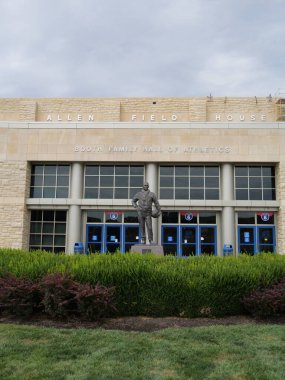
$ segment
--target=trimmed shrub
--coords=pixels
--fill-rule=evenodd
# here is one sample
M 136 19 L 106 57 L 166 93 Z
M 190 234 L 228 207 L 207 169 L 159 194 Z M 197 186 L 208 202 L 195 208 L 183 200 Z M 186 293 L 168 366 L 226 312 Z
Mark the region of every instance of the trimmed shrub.
M 55 273 L 53 274 L 49 274 L 43 277 L 40 282 L 39 286 L 42 296 L 41 304 L 42 304 L 45 313 L 54 318 L 65 318 L 69 316 L 76 315 L 77 311 L 77 303 L 75 297 L 76 296 L 77 284 L 72 280 L 65 275 L 60 273 Z
M 40 295 L 38 283 L 26 278 L 18 278 L 12 274 L 5 274 L 0 280 L 0 311 L 4 314 L 13 315 L 23 317 L 27 317 L 39 311 L 40 311 Z
M 259 317 L 273 317 L 283 315 L 285 315 L 285 275 L 281 280 L 281 281 L 270 286 L 266 288 L 256 289 L 252 291 L 246 296 L 243 298 L 242 302 L 245 308 L 248 312 L 254 316 Z

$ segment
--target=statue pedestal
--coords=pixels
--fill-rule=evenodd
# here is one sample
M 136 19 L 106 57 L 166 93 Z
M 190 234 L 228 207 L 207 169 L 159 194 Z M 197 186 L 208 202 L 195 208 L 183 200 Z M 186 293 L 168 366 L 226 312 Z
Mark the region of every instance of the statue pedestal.
M 155 244 L 136 244 L 131 247 L 131 251 L 129 252 L 134 253 L 143 254 L 152 253 L 158 255 L 164 255 L 163 246 Z

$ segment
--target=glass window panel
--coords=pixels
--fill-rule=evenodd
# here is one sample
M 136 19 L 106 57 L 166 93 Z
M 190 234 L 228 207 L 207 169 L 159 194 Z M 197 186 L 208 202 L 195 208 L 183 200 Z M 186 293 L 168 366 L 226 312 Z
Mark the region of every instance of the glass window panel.
M 249 187 L 252 188 L 259 188 L 263 187 L 261 185 L 261 177 L 249 177 Z
M 204 189 L 190 189 L 190 199 L 203 200 L 204 198 Z
M 133 175 L 137 175 L 144 176 L 144 166 L 132 166 L 134 165 L 130 166 L 130 173 L 131 177 Z
M 219 177 L 206 177 L 205 180 L 205 187 L 219 188 Z
M 34 187 L 34 188 L 32 187 L 30 191 L 30 197 L 33 198 L 42 198 L 42 187 Z
M 275 175 L 275 168 L 273 167 L 262 167 L 262 175 L 265 176 L 270 176 L 274 177 Z
M 255 224 L 255 213 L 253 212 L 239 212 L 238 215 L 238 224 Z
M 249 192 L 250 200 L 262 200 L 262 190 L 256 189 L 249 189 Z
M 57 174 L 60 175 L 66 175 L 70 176 L 69 175 L 70 166 L 68 165 L 58 165 L 58 167 Z
M 264 221 L 259 213 L 258 215 L 257 213 L 257 224 L 274 224 L 274 214 L 270 215 L 269 213 L 268 217 L 267 215 L 268 219 L 266 218 Z
M 261 176 L 261 167 L 257 166 L 250 166 L 249 169 L 249 176 Z
M 208 200 L 218 200 L 219 198 L 219 189 L 205 189 L 205 199 Z
M 31 221 L 42 221 L 42 215 L 43 217 L 42 213 L 44 213 L 40 210 L 32 210 L 31 213 Z
M 211 245 L 207 245 L 201 244 L 201 255 L 210 255 L 208 256 L 214 255 L 215 250 L 214 245 L 210 244 Z
M 208 166 L 206 166 L 205 169 L 205 175 L 208 176 L 215 176 L 219 177 L 219 167 L 217 166 L 212 166 L 214 167 Z
M 85 175 L 99 175 L 99 166 L 97 165 L 93 166 L 95 165 L 90 166 L 92 165 L 87 165 L 85 168 Z
M 53 250 L 54 253 L 64 253 L 65 251 L 65 247 L 54 247 Z
M 182 230 L 182 243 L 196 243 L 196 228 L 194 227 L 183 227 Z
M 59 176 L 57 179 L 57 185 L 60 186 L 69 186 L 69 177 L 67 176 Z
M 86 176 L 85 179 L 85 186 L 88 187 L 98 187 L 99 185 L 99 176 Z
M 30 237 L 30 245 L 40 245 L 41 243 L 41 236 L 40 234 L 36 235 L 35 234 L 31 234 Z
M 189 189 L 175 189 L 175 199 L 189 199 Z
M 143 179 L 144 181 L 143 177 L 139 176 L 130 176 L 130 187 L 141 187 L 142 189 L 143 183 Z
M 160 166 L 160 175 L 163 176 L 173 176 L 174 174 L 174 166 Z
M 100 174 L 103 175 L 114 175 L 114 166 L 100 166 Z
M 42 238 L 42 244 L 45 245 L 53 245 L 53 235 L 43 235 Z
M 259 252 L 272 253 L 274 253 L 274 246 L 272 245 L 260 245 L 259 248 Z
M 128 176 L 124 176 L 123 175 L 115 177 L 115 187 L 128 187 L 129 185 L 128 181 L 129 177 Z
M 161 189 L 160 190 L 160 198 L 163 199 L 173 199 L 174 197 L 174 191 L 173 189 L 163 188 Z
M 275 188 L 275 178 L 273 177 L 263 177 L 262 181 L 263 183 L 263 187 L 266 188 Z
M 187 187 L 188 189 L 189 185 L 189 177 L 175 177 L 175 187 Z
M 56 184 L 56 176 L 50 175 L 49 176 L 45 176 L 44 179 L 44 186 L 55 186 Z
M 125 211 L 124 214 L 124 223 L 138 223 L 138 216 L 136 211 Z
M 254 245 L 240 245 L 240 253 L 245 254 L 252 256 L 254 255 Z
M 56 171 L 57 167 L 56 165 L 45 165 L 44 170 L 44 174 L 47 175 L 56 175 Z
M 248 176 L 248 167 L 246 166 L 236 166 L 235 169 L 235 175 L 238 176 Z
M 102 223 L 103 221 L 104 214 L 103 211 L 88 211 L 87 214 L 87 222 L 90 223 Z
M 58 187 L 56 190 L 56 198 L 68 198 L 68 188 L 66 187 Z
M 200 213 L 199 216 L 199 223 L 202 224 L 216 224 L 216 214 L 214 213 Z M 208 228 L 203 228 L 203 231 L 209 230 L 213 232 L 210 233 L 214 234 L 214 229 L 212 228 L 206 229 Z
M 247 190 L 248 186 L 248 177 L 236 177 L 235 182 L 236 188 L 246 188 Z
M 37 175 L 41 175 L 43 174 L 43 170 L 44 166 L 42 165 L 33 165 L 32 168 L 31 173 Z
M 129 173 L 129 166 L 115 166 L 115 175 L 128 175 Z
M 53 233 L 54 225 L 54 223 L 43 223 L 43 233 Z
M 55 198 L 55 187 L 44 187 L 43 190 L 43 198 Z
M 130 198 L 128 196 L 128 188 L 115 188 L 115 199 L 126 199 Z
M 100 188 L 100 199 L 113 199 L 113 188 Z
M 42 186 L 43 184 L 43 176 L 39 175 L 34 175 L 36 176 L 32 176 L 31 179 L 31 186 Z
M 263 189 L 263 200 L 276 200 L 276 194 L 275 189 Z
M 44 210 L 43 213 L 43 220 L 46 221 L 54 221 L 54 211 L 52 210 Z
M 191 189 L 193 187 L 204 187 L 204 177 L 191 177 L 190 180 L 190 185 Z
M 100 179 L 100 187 L 113 187 L 114 181 L 114 177 L 112 176 L 101 176 Z
M 177 224 L 178 222 L 178 212 L 167 211 L 163 211 L 162 214 L 162 223 L 168 223 Z
M 65 234 L 66 232 L 66 224 L 64 223 L 56 223 L 55 226 L 55 233 L 60 234 Z
M 175 166 L 175 175 L 178 176 L 187 176 L 188 178 L 189 174 L 189 166 Z
M 204 176 L 204 167 L 202 166 L 191 166 L 190 169 L 190 174 L 191 178 L 193 176 Z
M 33 233 L 41 233 L 41 228 L 42 224 L 41 223 L 33 222 L 32 222 L 30 226 L 30 232 Z
M 98 196 L 99 192 L 98 188 L 86 188 L 85 191 L 85 198 L 88 199 L 98 199 Z
M 243 190 L 237 189 L 236 192 L 236 200 L 247 200 L 249 199 L 248 194 L 248 190 Z
M 67 213 L 65 210 L 59 210 L 55 212 L 55 221 L 59 222 L 62 221 L 66 221 L 66 217 Z
M 163 187 L 173 187 L 174 185 L 174 177 L 160 177 L 160 186 Z
M 65 235 L 55 235 L 54 238 L 54 245 L 59 246 L 64 246 L 65 244 Z

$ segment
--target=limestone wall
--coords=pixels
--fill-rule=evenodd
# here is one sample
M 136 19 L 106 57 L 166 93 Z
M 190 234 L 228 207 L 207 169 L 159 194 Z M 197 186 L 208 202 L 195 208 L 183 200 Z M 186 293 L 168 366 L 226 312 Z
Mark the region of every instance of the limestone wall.
M 0 165 L 0 226 L 1 234 L 0 247 L 4 247 L 24 249 L 28 249 L 29 225 L 29 215 L 25 203 L 25 199 L 28 195 L 29 189 L 30 170 L 29 166 L 26 162 L 16 161 L 10 161 L 2 162 L 1 160 Z

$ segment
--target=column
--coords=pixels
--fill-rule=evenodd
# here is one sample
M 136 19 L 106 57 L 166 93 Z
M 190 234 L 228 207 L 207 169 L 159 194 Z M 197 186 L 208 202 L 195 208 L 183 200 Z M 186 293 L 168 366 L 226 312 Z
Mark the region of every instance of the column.
M 157 164 L 152 163 L 148 163 L 147 165 L 146 163 L 146 171 L 145 178 L 148 183 L 149 183 L 149 187 L 150 191 L 155 193 L 158 197 L 158 169 Z M 154 242 L 160 244 L 160 242 L 158 242 L 158 219 L 153 218 L 152 221 L 153 232 L 153 236 Z
M 222 240 L 221 245 L 222 243 L 221 252 L 222 252 L 224 244 L 231 244 L 233 247 L 233 252 L 235 252 L 235 218 L 234 207 L 230 204 L 234 199 L 234 168 L 232 164 L 225 163 L 227 164 L 222 164 L 221 169 L 222 170 L 221 177 L 221 188 L 223 205 L 222 216 Z
M 71 166 L 70 196 L 71 200 L 71 204 L 69 210 L 68 220 L 67 235 L 67 253 L 69 254 L 73 253 L 74 247 L 74 242 L 82 241 L 81 236 L 82 219 L 81 216 L 80 201 L 82 197 L 83 179 L 83 165 L 80 163 L 73 163 Z

